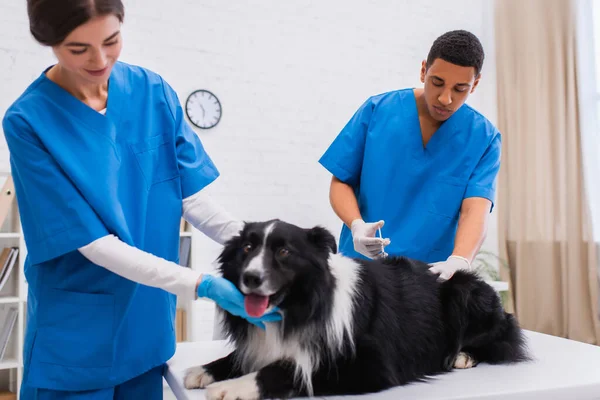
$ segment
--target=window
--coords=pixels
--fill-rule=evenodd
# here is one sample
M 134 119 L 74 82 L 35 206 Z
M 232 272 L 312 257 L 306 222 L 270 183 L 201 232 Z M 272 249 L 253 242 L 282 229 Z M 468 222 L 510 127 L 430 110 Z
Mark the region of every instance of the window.
M 600 175 L 600 42 L 600 0 L 578 0 L 573 3 L 576 7 L 576 40 L 577 44 L 576 63 L 579 117 L 582 151 L 582 163 L 586 193 L 591 214 L 590 221 L 593 234 L 593 239 L 596 243 L 600 243 L 600 186 L 598 182 Z
M 596 115 L 600 117 L 600 46 L 600 0 L 593 0 L 591 5 L 592 9 L 592 15 L 593 37 L 589 39 L 593 41 L 594 55 L 593 59 L 595 66 L 595 79 L 596 85 L 595 89 L 596 95 L 596 107 L 597 111 Z M 580 40 L 585 40 L 585 37 L 579 37 Z

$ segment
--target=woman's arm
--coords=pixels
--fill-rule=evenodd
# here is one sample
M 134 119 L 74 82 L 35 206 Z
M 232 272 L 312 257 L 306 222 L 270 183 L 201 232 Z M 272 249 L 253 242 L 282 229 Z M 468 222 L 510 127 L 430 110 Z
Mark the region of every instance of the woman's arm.
M 78 249 L 81 253 L 92 262 L 108 270 L 135 282 L 165 290 L 178 296 L 183 300 L 195 300 L 198 296 L 213 300 L 219 307 L 232 314 L 245 318 L 250 322 L 264 329 L 264 322 L 273 322 L 281 320 L 281 316 L 275 308 L 259 318 L 252 318 L 247 314 L 244 304 L 244 296 L 233 283 L 221 277 L 213 276 L 209 274 L 204 275 L 131 246 L 123 242 L 113 235 L 108 235 Z
M 89 244 L 78 249 L 90 261 L 130 280 L 149 286 L 160 288 L 176 295 L 185 300 L 194 300 L 197 296 L 197 288 L 202 278 L 202 274 L 129 245 L 113 235 L 107 235 L 96 240 Z
M 150 286 L 161 288 L 182 298 L 192 300 L 197 297 L 197 289 L 203 275 L 199 273 L 129 245 L 113 235 L 106 235 L 79 249 L 84 256 L 94 263 L 130 280 Z M 235 219 L 206 194 L 199 192 L 183 200 L 183 217 L 195 227 L 212 239 L 221 244 L 239 232 L 243 228 L 243 223 Z
M 224 244 L 227 240 L 236 235 L 243 229 L 243 222 L 236 219 L 208 195 L 201 190 L 183 200 L 183 218 L 191 224 L 197 229 L 219 244 Z

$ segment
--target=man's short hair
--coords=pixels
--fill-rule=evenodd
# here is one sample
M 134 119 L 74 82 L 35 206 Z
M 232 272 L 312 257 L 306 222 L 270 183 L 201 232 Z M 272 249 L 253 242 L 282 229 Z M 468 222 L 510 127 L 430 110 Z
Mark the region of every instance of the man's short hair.
M 439 58 L 450 63 L 466 67 L 474 67 L 476 77 L 480 74 L 483 65 L 484 57 L 484 51 L 481 43 L 475 35 L 465 30 L 455 30 L 446 33 L 438 37 L 434 42 L 429 52 L 426 63 L 427 69 L 431 66 L 435 60 Z

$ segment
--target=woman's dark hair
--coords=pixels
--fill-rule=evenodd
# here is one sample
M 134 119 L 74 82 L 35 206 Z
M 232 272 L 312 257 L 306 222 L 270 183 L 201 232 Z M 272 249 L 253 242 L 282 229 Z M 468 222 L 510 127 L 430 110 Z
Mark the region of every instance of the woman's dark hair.
M 59 44 L 76 28 L 96 16 L 115 15 L 122 23 L 124 18 L 124 7 L 121 0 L 27 0 L 27 8 L 31 34 L 40 44 L 48 46 L 54 46 Z
M 477 37 L 473 34 L 464 30 L 456 30 L 447 32 L 436 39 L 433 44 L 428 55 L 426 66 L 429 68 L 438 57 L 443 60 L 460 66 L 470 67 L 474 67 L 476 76 L 480 75 L 484 60 L 484 51 L 482 45 Z

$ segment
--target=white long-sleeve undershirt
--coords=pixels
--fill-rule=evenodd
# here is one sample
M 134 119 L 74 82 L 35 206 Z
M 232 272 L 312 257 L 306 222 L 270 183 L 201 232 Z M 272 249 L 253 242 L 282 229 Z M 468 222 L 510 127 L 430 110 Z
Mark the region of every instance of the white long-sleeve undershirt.
M 106 235 L 80 248 L 79 251 L 90 261 L 132 281 L 149 286 L 160 288 L 178 296 L 183 300 L 192 300 L 196 298 L 196 286 L 201 274 L 192 270 L 129 245 L 113 235 Z M 196 228 L 218 243 L 222 244 L 241 230 L 243 223 L 235 219 L 209 196 L 201 191 L 183 200 L 183 218 Z

